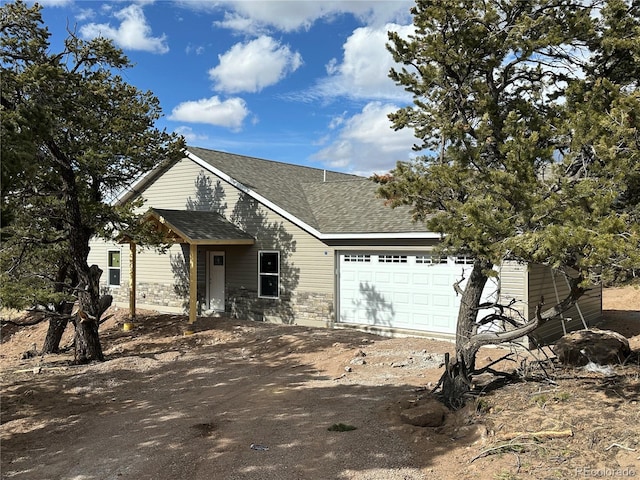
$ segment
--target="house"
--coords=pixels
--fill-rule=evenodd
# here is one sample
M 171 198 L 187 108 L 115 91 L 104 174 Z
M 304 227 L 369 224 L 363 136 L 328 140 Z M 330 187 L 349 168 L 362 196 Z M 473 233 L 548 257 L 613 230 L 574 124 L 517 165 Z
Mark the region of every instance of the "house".
M 441 236 L 427 230 L 423 224 L 413 222 L 408 208 L 389 209 L 375 194 L 377 185 L 368 179 L 352 175 L 192 147 L 182 159 L 151 172 L 120 199 L 124 202 L 142 196 L 145 200 L 146 220 L 155 224 L 173 244 L 165 254 L 115 243 L 93 242 L 88 262 L 103 268 L 102 288 L 109 290 L 117 304 L 169 312 L 190 311 L 190 316 L 211 314 L 220 313 L 248 319 L 314 326 L 353 326 L 384 334 L 417 334 L 439 338 L 454 338 L 459 300 L 451 286 L 473 262 L 465 257 L 443 257 L 433 252 Z M 541 296 L 552 299 L 568 290 L 563 278 L 544 267 L 507 262 L 500 267 L 501 281 L 499 293 L 503 302 L 513 301 L 523 317 L 530 319 Z M 593 322 L 601 315 L 601 291 L 593 290 L 569 313 L 563 328 L 571 329 Z M 537 334 L 542 338 L 558 336 L 563 326 L 556 322 Z M 498 289 L 491 283 L 484 294 L 496 296 Z

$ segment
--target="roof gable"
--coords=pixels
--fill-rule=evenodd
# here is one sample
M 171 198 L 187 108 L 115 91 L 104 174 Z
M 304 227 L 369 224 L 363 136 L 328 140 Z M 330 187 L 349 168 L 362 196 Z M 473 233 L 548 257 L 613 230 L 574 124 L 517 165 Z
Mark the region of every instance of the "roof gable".
M 188 147 L 187 158 L 290 221 L 317 238 L 324 240 L 377 238 L 440 238 L 439 234 L 428 232 L 424 225 L 413 221 L 408 207 L 390 208 L 376 195 L 377 185 L 372 181 L 364 177 L 337 172 L 194 147 Z M 165 165 L 162 171 L 152 173 L 121 200 L 125 201 L 142 191 L 168 170 Z

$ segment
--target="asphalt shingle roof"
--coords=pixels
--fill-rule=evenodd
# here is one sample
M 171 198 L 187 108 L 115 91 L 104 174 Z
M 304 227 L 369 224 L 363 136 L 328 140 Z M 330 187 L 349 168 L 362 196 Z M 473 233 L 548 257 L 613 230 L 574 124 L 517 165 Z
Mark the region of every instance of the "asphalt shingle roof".
M 194 147 L 188 147 L 189 152 L 211 165 L 322 233 L 386 233 L 427 232 L 425 225 L 413 222 L 408 206 L 394 209 L 384 205 L 384 201 L 376 196 L 377 185 L 367 178 L 354 175 L 244 156 Z
M 327 183 L 308 183 L 303 185 L 306 196 L 317 220 L 317 229 L 324 233 L 387 233 L 392 232 L 401 233 L 423 231 L 427 231 L 423 224 L 413 222 L 408 207 L 400 207 L 393 209 L 386 205 L 383 200 L 376 195 L 378 185 L 366 178 L 356 180 Z
M 151 209 L 151 211 L 166 221 L 169 225 L 175 229 L 178 234 L 184 237 L 192 243 L 208 243 L 218 241 L 223 241 L 229 243 L 234 243 L 239 242 L 246 243 L 253 240 L 252 236 L 240 229 L 216 212 L 208 211 L 180 210 L 158 209 Z

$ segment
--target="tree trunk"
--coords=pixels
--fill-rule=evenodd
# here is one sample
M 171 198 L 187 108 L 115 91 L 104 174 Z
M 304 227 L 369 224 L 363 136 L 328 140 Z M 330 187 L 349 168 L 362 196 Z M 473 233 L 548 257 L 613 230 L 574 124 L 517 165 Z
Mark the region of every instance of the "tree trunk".
M 49 319 L 49 325 L 47 333 L 41 353 L 44 354 L 59 353 L 59 345 L 63 334 L 66 328 L 68 321 L 68 317 L 53 317 Z
M 49 325 L 46 337 L 42 349 L 41 354 L 59 353 L 59 345 L 63 334 L 68 322 L 73 306 L 73 302 L 62 301 L 56 308 L 56 312 L 67 317 L 51 317 L 49 320 Z M 70 269 L 68 264 L 63 262 L 59 267 L 56 273 L 54 292 L 65 292 L 65 280 Z
M 440 381 L 444 403 L 450 408 L 458 409 L 465 405 L 465 396 L 471 391 L 471 378 L 475 370 L 475 362 L 477 353 L 482 346 L 489 345 L 496 345 L 513 341 L 530 333 L 551 319 L 557 317 L 573 305 L 584 294 L 585 290 L 581 285 L 582 277 L 567 277 L 570 286 L 570 290 L 566 298 L 543 311 L 544 299 L 540 299 L 534 318 L 508 331 L 494 332 L 477 332 L 477 318 L 482 298 L 482 294 L 488 278 L 484 272 L 489 270 L 493 266 L 485 262 L 476 261 L 464 291 L 456 284 L 454 289 L 462 295 L 456 334 L 456 359 L 451 361 L 446 357 L 446 370 Z
M 92 361 L 104 361 L 104 356 L 102 350 L 98 332 L 98 322 L 90 320 L 86 321 L 79 317 L 75 322 L 75 363 L 82 364 L 89 363 Z
M 104 357 L 101 346 L 98 330 L 100 317 L 103 312 L 100 311 L 99 282 L 102 271 L 96 265 L 92 265 L 85 274 L 84 288 L 81 288 L 78 292 L 78 299 L 79 307 L 75 324 L 75 362 L 81 364 L 88 363 L 92 361 L 104 361 Z
M 492 267 L 491 263 L 476 260 L 464 290 L 457 283 L 454 288 L 461 296 L 461 304 L 457 321 L 456 338 L 456 358 L 452 360 L 446 357 L 446 370 L 441 379 L 442 396 L 445 404 L 450 408 L 456 410 L 465 405 L 465 395 L 471 390 L 471 376 L 475 368 L 475 360 L 478 349 L 471 340 L 476 330 L 476 322 L 483 291 L 488 278 L 484 272 Z

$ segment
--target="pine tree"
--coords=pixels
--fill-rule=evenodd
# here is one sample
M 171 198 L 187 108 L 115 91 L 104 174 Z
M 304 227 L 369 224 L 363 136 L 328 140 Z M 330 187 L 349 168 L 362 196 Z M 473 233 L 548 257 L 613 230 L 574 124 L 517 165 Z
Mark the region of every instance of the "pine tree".
M 425 153 L 414 161 L 399 162 L 389 175 L 378 177 L 381 195 L 393 205 L 411 204 L 416 219 L 443 235 L 442 249 L 452 255 L 467 255 L 475 259 L 472 271 L 462 293 L 456 336 L 456 358 L 451 361 L 443 378 L 442 392 L 450 407 L 460 407 L 468 390 L 479 347 L 510 341 L 527 334 L 574 304 L 590 283 L 637 275 L 640 264 L 640 98 L 638 87 L 640 68 L 640 3 L 632 1 L 614 0 L 603 2 L 492 0 L 418 0 L 412 10 L 415 32 L 408 40 L 390 31 L 388 48 L 401 67 L 391 71 L 389 76 L 413 95 L 413 104 L 389 115 L 395 129 L 412 128 L 417 139 L 414 149 Z M 514 321 L 508 305 L 494 305 L 493 320 L 504 320 L 512 327 L 497 334 L 476 333 L 482 292 L 493 267 L 507 259 L 546 265 L 565 273 L 571 286 L 569 295 L 554 305 L 538 304 L 536 319 L 526 322 Z
M 184 140 L 153 126 L 162 114 L 158 100 L 151 92 L 143 92 L 125 82 L 118 72 L 131 66 L 125 55 L 108 40 L 100 38 L 85 42 L 70 31 L 61 52 L 50 52 L 48 29 L 43 24 L 40 6 L 28 7 L 22 0 L 0 6 L 0 32 L 2 156 L 2 285 L 16 285 L 30 277 L 39 276 L 38 296 L 45 296 L 58 289 L 63 296 L 72 293 L 79 301 L 81 314 L 75 322 L 76 362 L 103 360 L 98 327 L 104 304 L 100 303 L 99 279 L 102 272 L 98 267 L 87 265 L 90 241 L 94 236 L 112 240 L 119 234 L 138 229 L 137 204 L 118 205 L 112 201 L 120 192 L 153 168 L 182 154 Z M 8 288 L 3 288 L 2 305 L 17 301 Z

